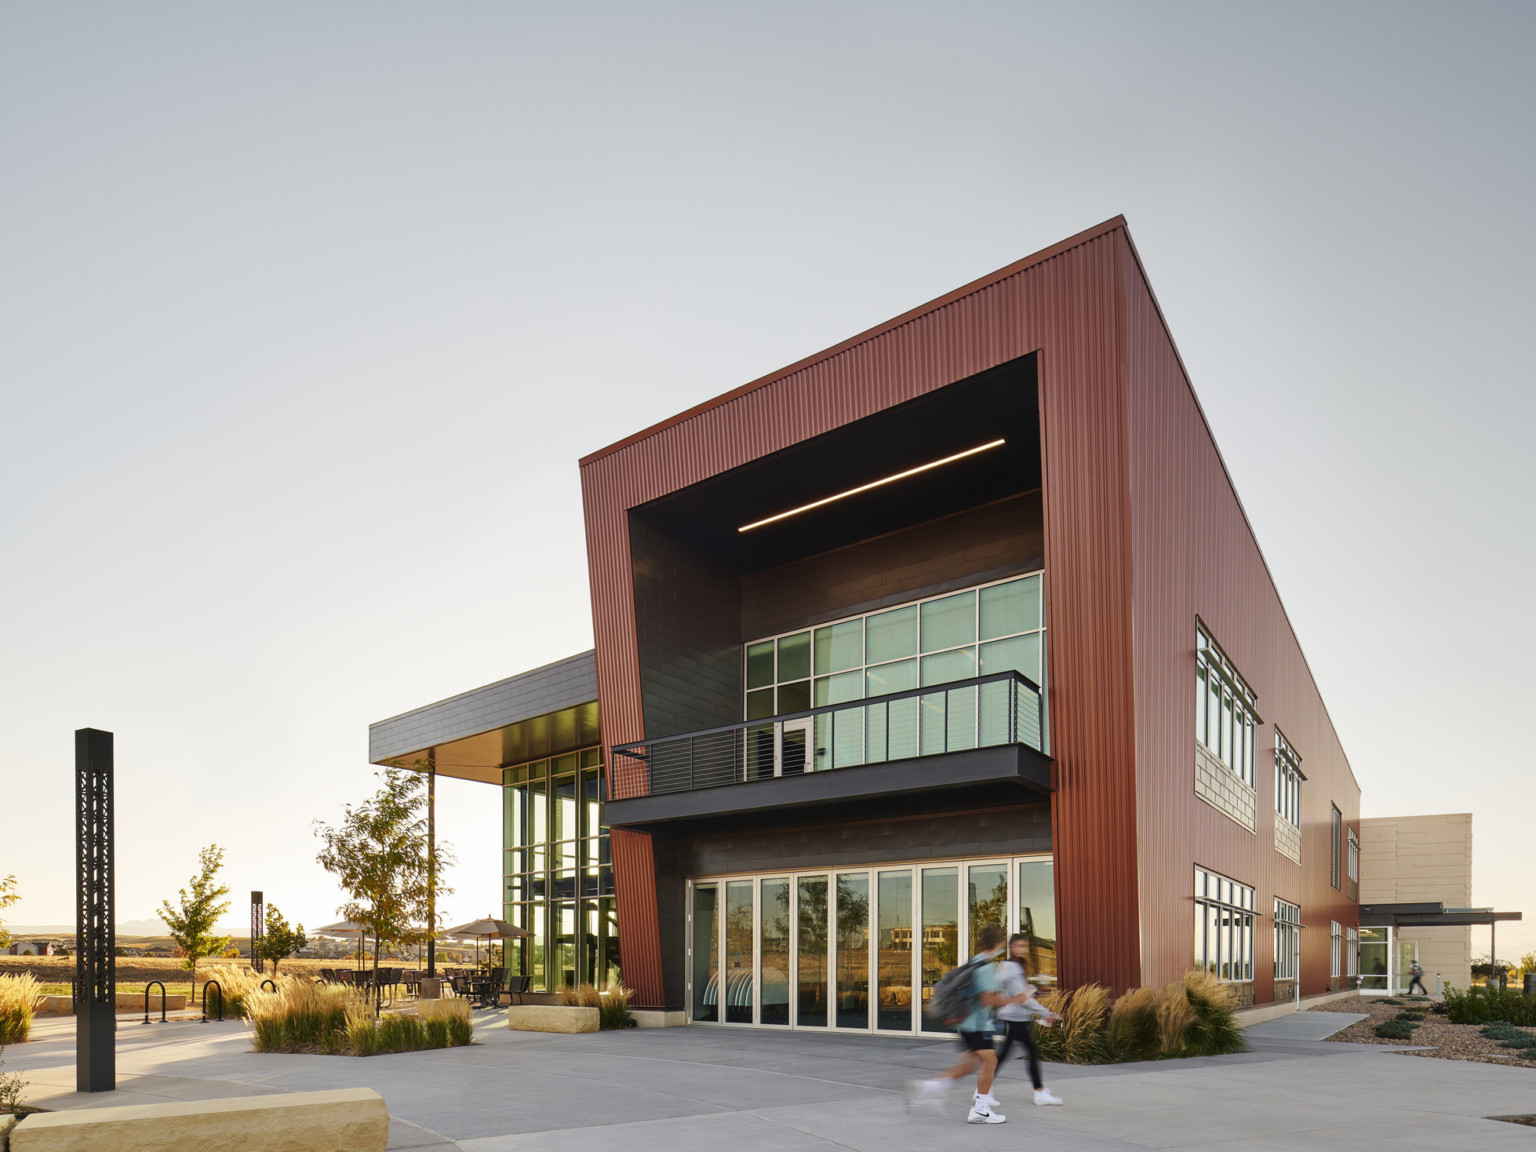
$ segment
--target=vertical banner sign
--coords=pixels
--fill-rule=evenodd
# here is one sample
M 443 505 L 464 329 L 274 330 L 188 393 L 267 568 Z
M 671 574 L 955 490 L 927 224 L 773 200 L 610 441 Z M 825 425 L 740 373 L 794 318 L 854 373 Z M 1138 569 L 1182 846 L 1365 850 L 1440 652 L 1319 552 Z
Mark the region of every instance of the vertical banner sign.
M 113 799 L 113 734 L 89 728 L 75 731 L 77 837 L 76 842 L 77 879 L 76 956 L 73 1008 L 76 1019 L 76 1062 L 77 1092 L 115 1091 L 115 969 Z
M 252 969 L 257 973 L 264 973 L 264 962 L 259 953 L 259 941 L 264 935 L 264 908 L 263 891 L 251 891 L 250 927 L 250 960 Z

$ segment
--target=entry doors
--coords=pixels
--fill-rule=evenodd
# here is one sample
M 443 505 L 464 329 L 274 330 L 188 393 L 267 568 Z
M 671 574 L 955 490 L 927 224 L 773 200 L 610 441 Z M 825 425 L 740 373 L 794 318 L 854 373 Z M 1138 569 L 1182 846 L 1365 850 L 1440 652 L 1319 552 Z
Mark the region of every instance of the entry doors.
M 693 1022 L 907 1033 L 922 1032 L 922 1009 L 941 976 L 975 951 L 978 931 L 987 922 L 1030 933 L 1049 948 L 1050 970 L 1054 970 L 1054 908 L 1049 859 L 1040 857 L 811 871 L 691 881 L 687 930 L 690 1014 Z

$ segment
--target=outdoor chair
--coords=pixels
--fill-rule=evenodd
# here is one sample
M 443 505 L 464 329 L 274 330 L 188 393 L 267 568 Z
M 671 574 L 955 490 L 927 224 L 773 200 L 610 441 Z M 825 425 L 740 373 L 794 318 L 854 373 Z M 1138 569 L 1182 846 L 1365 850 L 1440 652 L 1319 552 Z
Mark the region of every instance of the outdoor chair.
M 530 978 L 525 975 L 512 975 L 507 977 L 506 986 L 510 1003 L 523 1004 L 523 995 L 527 992 Z
M 467 977 L 462 975 L 455 975 L 450 978 L 450 984 L 455 996 L 467 998 L 471 995 L 471 991 Z

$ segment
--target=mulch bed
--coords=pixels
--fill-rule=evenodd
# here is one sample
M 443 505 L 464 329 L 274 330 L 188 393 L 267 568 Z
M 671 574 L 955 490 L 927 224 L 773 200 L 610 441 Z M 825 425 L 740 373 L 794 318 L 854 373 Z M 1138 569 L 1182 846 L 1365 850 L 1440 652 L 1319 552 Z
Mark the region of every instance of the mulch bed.
M 1405 1001 L 1399 1005 L 1383 1003 L 1381 999 L 1362 997 L 1355 1001 L 1334 1002 L 1306 1010 L 1313 1011 L 1368 1012 L 1368 1018 L 1354 1023 L 1326 1039 L 1331 1041 L 1374 1044 L 1399 1047 L 1410 1046 L 1423 1047 L 1423 1051 L 1403 1051 L 1400 1055 L 1508 1065 L 1536 1069 L 1536 1049 L 1526 1049 L 1531 1058 L 1522 1058 L 1496 1040 L 1481 1036 L 1481 1025 L 1459 1025 L 1429 1011 L 1429 1002 Z M 1408 1041 L 1383 1039 L 1374 1034 L 1373 1028 L 1410 1007 L 1426 1014 Z

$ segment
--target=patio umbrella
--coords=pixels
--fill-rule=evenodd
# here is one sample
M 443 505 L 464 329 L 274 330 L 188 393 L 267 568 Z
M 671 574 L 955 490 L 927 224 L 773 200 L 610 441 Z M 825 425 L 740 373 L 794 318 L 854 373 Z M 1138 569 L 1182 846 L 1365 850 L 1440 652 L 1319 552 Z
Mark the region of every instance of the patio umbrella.
M 367 928 L 354 922 L 348 921 L 342 921 L 314 930 L 316 935 L 341 939 L 356 938 L 358 942 L 357 959 L 361 964 L 362 950 L 362 944 L 368 932 Z
M 488 945 L 491 938 L 525 937 L 530 935 L 529 931 L 501 920 L 488 917 L 446 930 L 445 935 L 457 937 L 475 937 L 477 945 L 476 965 L 479 966 L 479 955 L 480 939 L 484 936 Z

